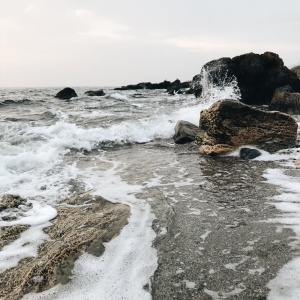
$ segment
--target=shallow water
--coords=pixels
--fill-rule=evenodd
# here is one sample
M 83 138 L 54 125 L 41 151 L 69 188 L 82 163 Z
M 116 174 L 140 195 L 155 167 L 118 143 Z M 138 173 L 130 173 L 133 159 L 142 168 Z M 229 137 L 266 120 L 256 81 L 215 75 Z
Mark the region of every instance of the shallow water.
M 11 245 L 17 253 L 26 242 L 29 250 L 20 256 L 7 254 L 12 248 L 4 248 L 0 253 L 6 262 L 1 268 L 5 269 L 15 264 L 23 257 L 36 255 L 37 246 L 45 239 L 42 230 L 54 216 L 54 206 L 66 198 L 87 192 L 99 195 L 113 202 L 121 202 L 131 206 L 131 218 L 119 237 L 106 245 L 107 252 L 100 258 L 95 258 L 85 254 L 76 264 L 74 271 L 75 280 L 63 287 L 59 286 L 41 295 L 27 295 L 25 299 L 58 299 L 58 295 L 63 299 L 95 299 L 95 294 L 101 295 L 102 299 L 151 299 L 150 293 L 144 289 L 145 284 L 150 286 L 150 278 L 157 268 L 158 258 L 156 249 L 151 246 L 156 236 L 165 237 L 168 232 L 168 220 L 163 220 L 154 231 L 156 224 L 154 212 L 155 204 L 149 191 L 154 191 L 155 198 L 170 201 L 156 210 L 167 210 L 178 202 L 184 203 L 187 193 L 194 194 L 200 185 L 208 190 L 213 188 L 210 182 L 197 165 L 192 167 L 179 162 L 172 139 L 175 125 L 178 120 L 186 120 L 198 125 L 200 111 L 220 99 L 234 96 L 230 87 L 218 90 L 208 90 L 206 99 L 197 99 L 192 95 L 169 95 L 160 90 L 125 91 L 117 92 L 110 88 L 104 88 L 106 95 L 101 97 L 86 97 L 84 91 L 100 88 L 75 88 L 79 97 L 67 101 L 53 98 L 60 88 L 0 89 L 0 194 L 16 194 L 31 201 L 34 205 L 23 215 L 17 215 L 15 221 L 0 221 L 0 226 L 9 226 L 15 223 L 32 225 L 31 229 L 36 232 L 36 240 L 22 236 L 19 245 Z M 276 154 L 271 156 L 266 153 L 258 160 L 283 160 L 291 165 L 293 159 L 298 157 L 297 148 L 287 154 Z M 187 209 L 187 217 L 199 217 L 202 213 L 200 206 L 190 205 Z M 189 278 L 184 280 L 186 288 L 193 290 L 195 285 Z M 199 237 L 204 241 L 213 234 L 208 229 Z M 220 168 L 215 175 L 220 174 L 220 185 L 231 179 L 222 180 L 223 172 Z M 235 292 L 243 292 L 240 284 Z M 196 153 L 194 148 L 186 151 Z M 199 158 L 194 158 L 196 164 Z

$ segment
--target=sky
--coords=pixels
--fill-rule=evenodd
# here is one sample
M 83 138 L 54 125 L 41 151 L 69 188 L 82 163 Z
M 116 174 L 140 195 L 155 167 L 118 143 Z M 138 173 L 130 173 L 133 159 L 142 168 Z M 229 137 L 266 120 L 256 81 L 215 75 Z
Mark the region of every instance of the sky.
M 160 82 L 166 79 L 172 81 L 178 78 L 184 82 L 200 72 L 202 66 L 209 61 L 223 57 L 232 57 L 251 52 L 260 54 L 269 51 L 279 54 L 288 68 L 300 63 L 300 0 L 185 0 L 80 0 L 0 0 L 0 87 L 93 86 L 118 86 L 147 81 Z

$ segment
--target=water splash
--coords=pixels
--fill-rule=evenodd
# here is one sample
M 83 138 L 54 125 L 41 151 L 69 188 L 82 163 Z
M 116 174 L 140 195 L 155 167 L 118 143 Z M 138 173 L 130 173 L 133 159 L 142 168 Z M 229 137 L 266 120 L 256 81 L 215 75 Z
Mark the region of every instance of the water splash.
M 200 74 L 194 78 L 193 86 L 199 89 L 200 85 L 202 89 L 201 97 L 200 98 L 202 103 L 213 103 L 219 100 L 226 99 L 241 100 L 241 95 L 237 80 L 237 78 L 232 74 L 230 74 L 230 70 L 223 65 L 217 63 L 213 63 L 203 67 Z

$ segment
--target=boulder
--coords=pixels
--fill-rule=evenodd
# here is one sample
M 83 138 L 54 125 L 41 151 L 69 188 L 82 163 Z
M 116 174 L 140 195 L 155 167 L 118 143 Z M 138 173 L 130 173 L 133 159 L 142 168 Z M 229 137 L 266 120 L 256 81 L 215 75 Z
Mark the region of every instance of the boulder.
M 300 113 L 300 93 L 295 93 L 292 88 L 290 85 L 276 89 L 269 107 L 270 110 L 275 110 L 293 115 L 299 115 Z
M 259 150 L 251 148 L 241 148 L 239 153 L 239 157 L 243 159 L 253 159 L 261 155 L 262 154 Z
M 64 100 L 68 100 L 74 97 L 78 97 L 74 89 L 67 87 L 57 93 L 55 97 L 56 98 Z
M 91 91 L 93 90 L 87 91 L 83 94 L 85 94 L 89 96 L 104 96 L 105 94 L 103 90 L 101 89 L 102 90 Z
M 285 67 L 282 60 L 277 54 L 270 52 L 266 52 L 262 54 L 249 53 L 231 58 L 223 58 L 209 62 L 203 66 L 200 75 L 200 80 L 203 87 L 205 90 L 205 85 L 211 84 L 222 87 L 223 86 L 231 81 L 236 80 L 241 96 L 241 101 L 246 104 L 257 105 L 262 105 L 270 103 L 275 90 L 279 87 L 290 85 L 296 92 L 300 92 L 300 80 L 294 72 Z
M 195 125 L 189 122 L 180 120 L 181 121 L 178 121 L 175 127 L 175 131 L 174 140 L 176 144 L 182 144 L 189 143 L 193 141 L 194 141 L 198 131 L 198 126 Z
M 295 120 L 290 116 L 286 114 L 278 112 L 270 112 L 261 110 L 244 104 L 238 101 L 225 99 L 215 103 L 209 108 L 201 112 L 199 130 L 195 140 L 200 147 L 199 149 L 201 153 L 213 155 L 221 155 L 228 154 L 243 145 L 252 145 L 272 153 L 285 148 L 295 147 L 296 143 L 297 131 L 298 126 Z

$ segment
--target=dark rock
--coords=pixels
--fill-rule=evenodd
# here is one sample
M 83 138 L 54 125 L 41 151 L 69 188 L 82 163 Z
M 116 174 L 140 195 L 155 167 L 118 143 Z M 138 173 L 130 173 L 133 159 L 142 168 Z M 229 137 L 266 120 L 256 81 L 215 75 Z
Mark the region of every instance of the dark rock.
M 295 93 L 290 85 L 276 89 L 269 107 L 271 111 L 272 110 L 275 110 L 293 115 L 299 115 L 300 113 L 300 93 Z
M 185 89 L 190 88 L 190 83 L 189 81 L 183 82 L 181 83 L 179 79 L 177 79 L 173 82 L 171 82 L 166 80 L 162 82 L 159 83 L 143 82 L 137 84 L 133 84 L 125 86 L 115 88 L 114 90 L 135 90 L 148 89 L 152 90 L 157 89 L 166 89 L 169 94 L 173 94 L 178 93 L 180 89 Z
M 195 125 L 189 122 L 180 120 L 181 121 L 178 121 L 175 127 L 175 131 L 174 140 L 176 144 L 182 144 L 189 143 L 193 141 L 194 141 L 198 131 L 198 126 Z
M 94 91 L 87 91 L 83 94 L 85 94 L 89 96 L 104 96 L 105 94 L 103 90 L 98 90 Z
M 204 78 L 217 86 L 223 86 L 236 78 L 241 95 L 241 101 L 246 104 L 261 105 L 270 103 L 274 92 L 278 88 L 289 84 L 296 92 L 300 92 L 300 80 L 294 72 L 285 67 L 281 58 L 277 54 L 270 52 L 266 52 L 262 55 L 251 53 L 245 54 L 232 58 L 223 58 L 212 61 L 203 66 L 200 75 L 196 80 L 200 81 Z
M 203 89 L 202 87 L 201 80 L 201 75 L 199 74 L 194 76 L 191 84 L 191 88 L 196 98 L 200 97 Z
M 250 148 L 241 148 L 240 150 L 239 157 L 243 159 L 253 159 L 261 155 L 262 154 L 259 150 Z
M 74 97 L 78 97 L 74 89 L 67 87 L 65 88 L 56 94 L 55 98 L 58 98 L 64 100 L 69 100 L 69 99 Z
M 167 89 L 167 93 L 171 95 L 173 95 L 179 92 L 179 91 L 181 87 L 181 81 L 178 79 L 175 80 L 175 81 L 171 83 L 169 87 Z
M 257 109 L 235 100 L 220 100 L 207 109 L 201 112 L 199 130 L 196 139 L 200 152 L 212 155 L 220 155 L 227 154 L 233 151 L 237 148 L 244 145 L 253 145 L 270 152 L 275 152 L 281 149 L 295 147 L 296 143 L 297 131 L 298 126 L 295 120 L 290 116 L 286 114 L 278 112 L 270 112 Z

